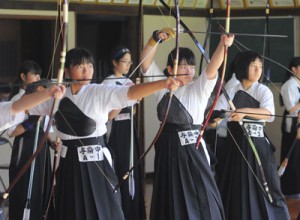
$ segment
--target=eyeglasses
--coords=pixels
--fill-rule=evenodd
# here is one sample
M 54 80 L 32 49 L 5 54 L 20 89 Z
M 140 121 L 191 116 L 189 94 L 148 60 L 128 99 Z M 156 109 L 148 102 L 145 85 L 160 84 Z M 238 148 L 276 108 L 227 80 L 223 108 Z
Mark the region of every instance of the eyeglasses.
M 132 65 L 134 63 L 131 61 L 119 60 L 119 62 L 125 63 L 127 65 Z
M 185 69 L 185 70 L 189 68 L 191 70 L 195 70 L 195 65 L 194 65 L 180 64 L 178 65 L 180 69 Z

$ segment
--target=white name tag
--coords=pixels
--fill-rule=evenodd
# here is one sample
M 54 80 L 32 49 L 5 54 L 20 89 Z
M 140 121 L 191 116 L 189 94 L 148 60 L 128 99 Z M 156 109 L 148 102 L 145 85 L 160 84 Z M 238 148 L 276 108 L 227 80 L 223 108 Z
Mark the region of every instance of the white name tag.
M 130 113 L 123 113 L 118 115 L 113 119 L 116 121 L 126 120 L 130 120 Z
M 178 135 L 182 146 L 191 144 L 195 144 L 199 135 L 200 132 L 197 130 L 190 130 L 186 131 L 182 131 L 178 132 Z
M 100 161 L 102 161 L 104 158 L 103 150 L 101 145 L 91 145 L 87 146 L 83 146 L 77 147 L 78 157 L 80 162 Z
M 264 137 L 263 126 L 263 125 L 251 123 L 245 123 L 243 124 L 247 131 L 249 135 L 249 136 L 254 137 Z

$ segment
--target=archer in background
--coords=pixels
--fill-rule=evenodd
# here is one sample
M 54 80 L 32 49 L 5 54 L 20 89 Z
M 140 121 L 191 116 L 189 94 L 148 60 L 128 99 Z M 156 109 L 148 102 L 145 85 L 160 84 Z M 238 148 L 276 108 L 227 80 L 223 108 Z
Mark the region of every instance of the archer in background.
M 215 156 L 218 157 L 218 154 L 222 154 L 223 149 L 222 146 L 224 143 L 226 139 L 227 135 L 227 118 L 222 118 L 224 119 L 219 122 L 218 122 L 217 126 L 211 129 L 208 125 L 204 133 L 204 138 L 207 144 L 212 150 Z M 237 53 L 232 61 L 229 65 L 229 70 L 228 74 L 226 71 L 226 77 L 227 79 L 224 88 L 226 91 L 236 85 L 240 83 L 240 81 L 236 79 L 235 68 L 237 60 L 238 57 L 240 53 Z M 207 115 L 209 111 L 211 106 L 212 106 L 215 96 L 216 95 L 212 95 L 208 102 L 208 104 L 205 111 L 205 115 Z M 213 93 L 214 94 L 217 92 L 217 86 L 215 86 Z M 213 171 L 215 171 L 215 163 L 214 165 L 212 164 Z M 218 160 L 220 159 L 219 157 Z
M 51 167 L 49 145 L 50 147 L 50 142 L 46 141 L 39 154 L 35 159 L 34 163 L 31 164 L 32 168 L 27 170 L 19 180 L 10 192 L 9 203 L 9 215 L 11 219 L 23 219 L 24 215 L 28 217 L 24 219 L 30 219 L 34 220 L 43 218 L 43 212 L 47 204 L 50 192 L 50 187 Z M 43 117 L 36 115 L 29 115 L 27 119 L 23 121 L 20 125 L 16 126 L 14 130 L 10 135 L 10 137 L 15 137 L 12 152 L 9 170 L 9 177 L 11 183 L 18 173 L 34 153 L 37 146 L 35 146 L 35 140 L 38 143 L 45 133 L 45 129 L 43 121 Z M 51 85 L 49 80 L 42 79 L 27 85 L 25 94 L 30 94 L 34 92 L 42 92 Z
M 58 86 L 54 85 L 42 92 L 38 92 L 31 94 L 22 96 L 21 98 L 15 101 L 1 102 L 0 103 L 0 115 L 3 117 L 0 117 L 0 131 L 3 131 L 7 129 L 20 123 L 25 120 L 25 111 L 47 100 L 52 97 L 55 98 L 61 98 L 63 95 L 65 91 L 65 87 L 63 86 Z
M 272 91 L 266 86 L 258 82 L 262 74 L 263 65 L 261 56 L 256 51 L 246 51 L 239 54 L 236 65 L 236 76 L 240 83 L 227 90 L 229 99 L 233 101 L 236 111 L 230 114 L 228 120 L 227 125 L 228 129 L 226 141 L 222 146 L 222 154 L 218 154 L 218 162 L 216 168 L 216 180 L 222 197 L 226 219 L 235 220 L 264 220 L 268 219 L 277 220 L 286 220 L 290 219 L 288 209 L 283 194 L 281 193 L 279 177 L 277 173 L 277 166 L 274 154 L 275 148 L 264 134 L 264 122 L 270 122 L 274 120 L 274 116 L 275 109 Z M 215 110 L 230 110 L 231 107 L 223 94 L 219 98 Z M 264 171 L 272 202 L 263 185 L 264 180 L 260 168 Z M 261 167 L 259 167 L 258 158 L 254 156 L 256 152 L 261 161 Z M 252 150 L 253 144 L 256 151 Z M 212 121 L 211 126 L 215 125 Z M 218 117 L 215 121 L 219 120 Z
M 287 70 L 286 76 L 281 89 L 281 93 L 282 103 L 285 107 L 284 116 L 296 116 L 293 118 L 289 118 L 287 117 L 283 118 L 281 127 L 282 131 L 281 154 L 281 162 L 285 159 L 292 148 L 285 171 L 281 178 L 281 188 L 284 195 L 290 197 L 300 197 L 300 144 L 300 140 L 295 140 L 297 135 L 297 130 L 299 130 L 299 122 L 297 122 L 297 118 L 300 107 L 300 79 L 299 81 L 300 73 L 300 57 L 295 57 L 290 60 L 289 66 L 289 70 L 293 72 L 295 75 L 288 71 Z
M 129 106 L 122 109 L 110 112 L 109 116 L 109 120 L 107 124 L 110 131 L 108 137 L 108 143 L 112 150 L 114 155 L 115 167 L 115 171 L 120 181 L 128 169 L 129 169 L 135 164 L 136 164 L 140 156 L 139 151 L 139 147 L 135 119 L 135 106 Z M 145 203 L 144 202 L 141 166 L 139 166 L 131 172 L 128 181 L 126 181 L 120 186 L 122 205 L 123 212 L 126 220 L 141 220 L 146 219 Z M 118 45 L 112 49 L 111 56 L 111 64 L 112 66 L 108 76 L 102 83 L 105 85 L 124 85 L 129 86 L 134 85 L 133 81 L 126 76 L 129 72 L 132 63 L 131 56 L 131 51 L 126 47 L 122 45 Z
M 14 80 L 14 85 L 19 85 L 14 87 L 10 95 L 10 100 L 14 101 L 18 99 L 24 94 L 25 94 L 26 85 L 33 82 L 40 80 L 40 77 L 42 73 L 42 70 L 39 64 L 34 61 L 30 60 L 27 60 L 23 62 L 19 68 L 17 77 L 15 81 Z
M 31 156 L 35 138 L 35 129 L 36 121 L 39 117 L 34 116 L 29 119 L 25 119 L 23 126 L 14 126 L 8 129 L 7 133 L 9 137 L 14 137 L 19 135 L 28 129 L 28 135 L 31 131 L 32 136 L 26 138 L 25 144 L 23 146 L 23 136 L 14 139 L 13 145 L 13 149 L 10 162 L 11 160 L 9 171 L 9 178 L 11 183 L 19 171 Z M 35 82 L 39 80 L 42 73 L 42 70 L 39 64 L 34 61 L 30 60 L 26 60 L 20 65 L 16 79 L 14 82 L 15 85 L 19 85 L 14 87 L 10 96 L 11 101 L 17 100 L 21 97 L 26 93 L 26 88 L 28 84 Z M 9 214 L 10 218 L 18 220 L 23 218 L 23 213 L 26 201 L 28 184 L 29 180 L 30 172 L 28 169 L 27 171 L 18 182 L 15 186 L 11 192 L 10 197 L 10 201 Z M 29 124 L 33 126 L 29 129 L 24 126 Z M 35 217 L 41 218 L 42 214 L 37 214 Z M 37 206 L 41 205 L 41 202 L 37 202 Z M 24 131 L 15 131 L 15 129 L 19 129 Z M 39 208 L 40 212 L 42 213 L 42 208 Z M 18 195 L 21 195 L 19 200 Z
M 218 220 L 225 219 L 222 202 L 213 175 L 210 165 L 210 158 L 203 138 L 199 150 L 195 149 L 197 140 L 204 117 L 204 112 L 209 98 L 217 81 L 218 69 L 222 64 L 224 56 L 224 47 L 232 45 L 234 37 L 222 35 L 220 42 L 213 55 L 210 62 L 197 79 L 193 80 L 195 73 L 195 57 L 192 51 L 187 48 L 179 48 L 178 71 L 178 75 L 176 75 L 174 63 L 176 56 L 176 48 L 170 52 L 165 70 L 161 71 L 154 61 L 158 42 L 165 41 L 175 37 L 174 29 L 166 28 L 159 31 L 154 31 L 152 36 L 149 40 L 142 52 L 141 60 L 145 60 L 142 64 L 142 70 L 144 74 L 151 82 L 165 77 L 156 77 L 160 75 L 173 76 L 180 81 L 181 86 L 171 97 L 167 89 L 155 93 L 155 97 L 158 104 L 157 107 L 158 119 L 162 122 L 165 118 L 168 99 L 171 99 L 170 110 L 168 114 L 166 123 L 155 145 L 155 160 L 153 190 L 150 215 L 150 220 L 183 219 L 211 219 Z

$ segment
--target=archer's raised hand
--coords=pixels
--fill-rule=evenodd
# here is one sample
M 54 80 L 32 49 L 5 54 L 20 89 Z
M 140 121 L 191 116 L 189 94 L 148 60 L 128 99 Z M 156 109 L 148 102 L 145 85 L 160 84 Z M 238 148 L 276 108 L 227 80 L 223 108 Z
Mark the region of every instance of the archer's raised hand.
M 171 28 L 165 27 L 167 28 L 162 28 L 161 30 L 157 30 L 153 32 L 152 36 L 149 41 L 149 42 L 151 45 L 155 45 L 158 41 L 159 42 L 161 43 L 171 39 L 175 38 L 176 34 L 174 30 Z
M 223 34 L 225 35 L 221 35 L 221 43 L 225 46 L 229 47 L 233 44 L 234 40 L 234 36 L 235 38 L 234 34 L 228 34 L 230 35 L 226 34 Z
M 167 41 L 167 40 L 175 38 L 176 34 L 176 32 L 171 28 L 165 27 L 158 31 L 156 31 L 156 36 L 163 41 Z

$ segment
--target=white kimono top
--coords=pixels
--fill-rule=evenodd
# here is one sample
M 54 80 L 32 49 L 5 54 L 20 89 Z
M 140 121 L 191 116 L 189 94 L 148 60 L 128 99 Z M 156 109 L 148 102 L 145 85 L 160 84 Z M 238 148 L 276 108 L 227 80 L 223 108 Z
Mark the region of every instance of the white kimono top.
M 241 90 L 244 91 L 250 95 L 260 103 L 260 108 L 264 108 L 270 111 L 270 114 L 274 115 L 275 113 L 275 109 L 273 95 L 270 89 L 266 86 L 260 83 L 256 82 L 248 89 L 246 91 L 240 83 L 230 89 L 227 90 L 230 99 L 232 100 L 237 91 Z M 220 110 L 225 109 L 223 110 L 227 110 L 231 109 L 224 95 L 222 94 L 218 100 L 217 104 L 216 105 L 215 110 Z M 271 122 L 273 121 L 275 117 L 273 116 L 266 121 Z
M 75 95 L 73 95 L 70 88 L 67 88 L 65 95 L 67 97 L 73 102 L 77 105 L 77 106 L 84 114 L 92 119 L 96 122 L 96 129 L 93 134 L 86 137 L 94 137 L 101 136 L 105 134 L 107 130 L 105 123 L 107 122 L 109 112 L 115 109 L 120 109 L 133 104 L 137 101 L 133 100 L 129 101 L 127 98 L 127 94 L 129 87 L 125 86 L 107 85 L 89 84 L 82 87 L 80 91 Z M 53 98 L 28 111 L 32 115 L 49 115 L 50 113 L 53 102 Z M 58 137 L 64 140 L 81 138 L 83 137 L 74 136 L 65 134 L 57 130 Z
M 206 78 L 206 74 L 205 69 L 200 76 L 195 80 L 187 85 L 184 86 L 176 90 L 174 94 L 186 109 L 192 117 L 194 124 L 199 125 L 203 123 L 204 117 L 204 113 L 209 99 L 216 83 L 217 78 L 210 80 Z M 144 75 L 147 76 L 163 75 L 162 71 L 158 67 L 154 62 L 153 62 L 147 71 Z M 165 93 L 169 92 L 169 90 L 165 89 L 155 93 L 155 96 L 158 104 L 161 99 L 162 99 Z M 167 77 L 147 77 L 146 80 L 153 81 L 161 79 Z
M 281 94 L 285 108 L 288 110 L 289 110 L 294 107 L 298 102 L 299 104 L 300 94 L 300 90 L 299 92 L 300 85 L 300 81 L 294 77 L 290 77 L 290 79 L 285 82 L 282 86 L 281 90 Z M 294 112 L 289 115 L 297 116 L 298 114 L 299 109 Z
M 25 112 L 20 112 L 13 115 L 11 111 L 11 108 L 13 101 L 8 101 L 10 102 L 1 102 L 0 105 L 0 116 L 1 114 L 0 121 L 0 131 L 2 131 L 4 130 L 20 123 L 25 119 Z

